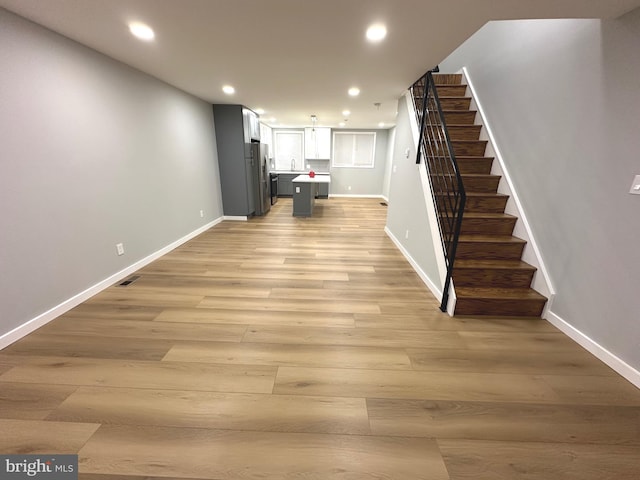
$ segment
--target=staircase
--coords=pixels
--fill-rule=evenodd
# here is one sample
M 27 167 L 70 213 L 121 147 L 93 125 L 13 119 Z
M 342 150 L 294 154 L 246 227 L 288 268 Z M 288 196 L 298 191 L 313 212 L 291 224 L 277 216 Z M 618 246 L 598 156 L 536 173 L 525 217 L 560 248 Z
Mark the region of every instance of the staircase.
M 462 75 L 433 74 L 434 81 L 466 194 L 466 201 L 452 275 L 457 298 L 455 315 L 528 316 L 540 316 L 547 299 L 530 287 L 536 268 L 522 261 L 522 253 L 526 242 L 511 235 L 518 217 L 504 213 L 508 197 L 497 192 L 500 176 L 490 174 L 493 158 L 484 156 L 487 142 L 479 139 L 482 125 L 476 123 L 476 112 L 470 109 L 471 98 L 466 96 L 466 85 L 461 84 Z

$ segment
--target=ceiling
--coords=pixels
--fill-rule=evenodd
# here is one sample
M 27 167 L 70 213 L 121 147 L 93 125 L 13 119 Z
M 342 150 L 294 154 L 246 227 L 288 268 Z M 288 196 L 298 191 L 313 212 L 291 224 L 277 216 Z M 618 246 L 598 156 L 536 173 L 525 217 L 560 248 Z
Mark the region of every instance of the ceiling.
M 395 123 L 397 99 L 409 85 L 428 69 L 437 64 L 489 20 L 536 18 L 605 18 L 616 17 L 640 6 L 639 0 L 263 0 L 0 0 L 0 6 L 212 103 L 239 103 L 254 109 L 265 109 L 262 120 L 274 127 L 311 125 L 311 115 L 317 115 L 317 125 L 336 127 L 346 117 L 340 112 L 350 110 L 347 128 L 376 128 L 381 121 L 388 127 Z M 142 42 L 129 34 L 127 23 L 140 20 L 152 27 L 157 35 L 153 42 Z M 384 41 L 374 45 L 365 40 L 365 30 L 373 21 L 386 23 L 388 34 Z M 232 84 L 237 92 L 232 96 L 225 95 L 221 89 L 224 84 Z M 352 85 L 361 89 L 359 97 L 350 97 L 346 92 Z

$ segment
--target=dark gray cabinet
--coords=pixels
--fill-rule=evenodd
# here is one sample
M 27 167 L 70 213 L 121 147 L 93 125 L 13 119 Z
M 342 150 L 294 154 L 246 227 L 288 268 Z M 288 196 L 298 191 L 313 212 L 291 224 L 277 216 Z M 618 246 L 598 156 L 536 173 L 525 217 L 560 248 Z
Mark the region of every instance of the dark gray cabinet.
M 293 187 L 292 180 L 300 174 L 286 174 L 280 173 L 278 176 L 278 196 L 281 197 L 289 196 L 293 196 Z
M 307 172 L 299 172 L 301 173 L 290 174 L 286 174 L 280 173 L 278 177 L 278 197 L 285 197 L 294 196 L 292 180 L 299 175 Z M 329 184 L 322 183 L 318 185 L 318 190 L 316 194 L 316 198 L 328 198 L 329 194 Z
M 317 198 L 328 198 L 329 194 L 329 184 L 327 183 L 321 183 L 319 184 L 318 185 Z
M 213 109 L 220 176 L 224 216 L 249 216 L 255 212 L 255 207 L 253 171 L 250 158 L 246 156 L 245 148 L 250 127 L 246 125 L 247 117 L 242 105 L 215 104 Z

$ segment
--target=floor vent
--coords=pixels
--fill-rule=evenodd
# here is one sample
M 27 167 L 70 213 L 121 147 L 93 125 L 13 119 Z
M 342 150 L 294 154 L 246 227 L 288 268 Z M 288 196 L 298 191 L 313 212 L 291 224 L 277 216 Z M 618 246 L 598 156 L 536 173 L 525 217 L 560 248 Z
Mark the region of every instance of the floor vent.
M 380 205 L 384 206 L 388 206 L 389 205 L 385 202 L 380 202 Z
M 140 278 L 140 276 L 134 276 L 130 277 L 126 280 L 117 285 L 119 286 L 127 286 L 136 281 L 136 280 Z

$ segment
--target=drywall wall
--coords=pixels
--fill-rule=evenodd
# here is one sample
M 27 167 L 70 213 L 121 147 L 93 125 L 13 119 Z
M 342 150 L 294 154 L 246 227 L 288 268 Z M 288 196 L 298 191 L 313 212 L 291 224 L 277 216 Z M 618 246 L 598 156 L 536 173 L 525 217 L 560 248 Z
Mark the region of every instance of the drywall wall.
M 398 111 L 390 177 L 389 200 L 386 228 L 387 232 L 396 242 L 423 280 L 433 290 L 442 291 L 442 286 L 427 209 L 425 202 L 425 196 L 420 176 L 420 169 L 425 165 L 416 165 L 416 144 L 411 130 L 410 115 L 416 115 L 413 111 L 409 112 L 406 99 L 401 97 L 398 103 Z
M 342 132 L 374 131 L 376 135 L 374 164 L 374 168 L 353 168 L 337 167 L 331 166 L 331 176 L 330 195 L 348 195 L 379 196 L 383 196 L 383 188 L 388 145 L 389 130 L 385 129 L 365 130 L 351 129 L 349 130 L 339 130 Z
M 211 105 L 0 8 L 0 272 L 0 337 L 106 278 L 222 216 L 213 116 Z M 116 243 L 124 243 L 125 255 L 116 256 Z
M 640 48 L 640 9 L 612 20 L 551 20 L 490 22 L 440 64 L 442 72 L 454 72 L 466 66 L 502 153 L 540 248 L 557 293 L 549 312 L 636 370 L 640 370 L 640 298 L 638 291 L 640 284 L 640 195 L 628 194 L 634 176 L 640 173 L 638 126 L 640 122 L 640 64 L 636 59 Z

